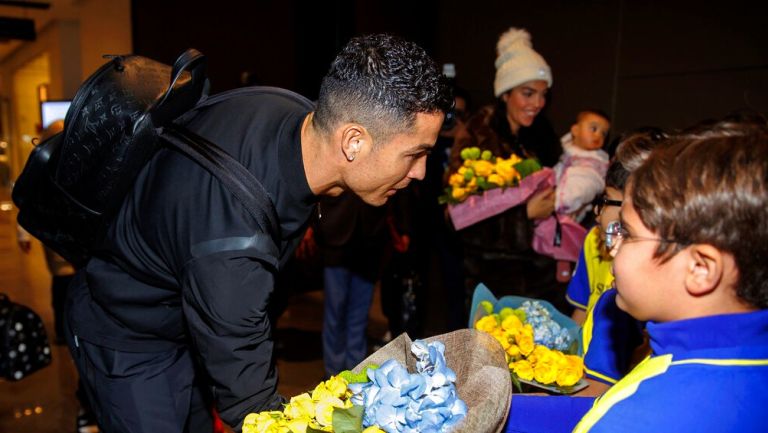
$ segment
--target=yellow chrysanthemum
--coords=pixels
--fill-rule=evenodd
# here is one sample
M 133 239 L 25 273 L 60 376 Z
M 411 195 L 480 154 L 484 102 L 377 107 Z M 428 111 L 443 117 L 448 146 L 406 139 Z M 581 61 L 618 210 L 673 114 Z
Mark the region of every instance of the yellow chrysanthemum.
M 374 425 L 369 427 L 368 427 L 361 432 L 364 433 L 384 433 L 386 432 L 378 427 L 379 426 Z

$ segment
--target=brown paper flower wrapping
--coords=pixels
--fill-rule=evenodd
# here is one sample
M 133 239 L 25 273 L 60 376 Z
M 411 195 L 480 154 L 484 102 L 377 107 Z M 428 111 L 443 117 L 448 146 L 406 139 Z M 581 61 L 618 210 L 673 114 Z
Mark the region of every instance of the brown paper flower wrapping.
M 439 341 L 445 345 L 445 354 L 447 365 L 457 374 L 456 386 L 459 397 L 466 403 L 468 410 L 467 417 L 450 433 L 497 433 L 502 431 L 510 408 L 512 388 L 509 370 L 506 363 L 504 351 L 500 344 L 490 335 L 471 329 L 464 329 L 424 339 L 426 342 Z M 412 341 L 405 332 L 371 355 L 352 370 L 357 374 L 366 366 L 372 364 L 380 365 L 390 359 L 395 359 L 404 365 L 411 374 L 415 372 L 416 359 L 410 351 Z

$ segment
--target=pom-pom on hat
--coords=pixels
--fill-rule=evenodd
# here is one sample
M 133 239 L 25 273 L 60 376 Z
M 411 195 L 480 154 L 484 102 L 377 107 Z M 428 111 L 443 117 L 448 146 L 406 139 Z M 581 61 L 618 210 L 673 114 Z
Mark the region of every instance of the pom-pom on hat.
M 548 87 L 551 87 L 553 81 L 550 67 L 539 53 L 533 50 L 530 35 L 525 29 L 511 28 L 499 38 L 497 45 L 497 58 L 495 62 L 496 74 L 494 85 L 494 93 L 496 97 L 513 88 L 528 81 L 543 80 L 547 82 Z

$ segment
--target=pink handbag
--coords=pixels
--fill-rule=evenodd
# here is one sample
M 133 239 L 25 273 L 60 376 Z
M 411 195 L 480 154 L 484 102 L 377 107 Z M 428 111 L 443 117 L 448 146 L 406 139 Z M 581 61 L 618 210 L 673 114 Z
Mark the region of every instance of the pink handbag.
M 533 249 L 540 254 L 551 257 L 557 260 L 573 262 L 577 261 L 585 238 L 588 232 L 585 228 L 568 216 L 558 215 L 553 215 L 539 222 L 535 228 L 533 242 Z

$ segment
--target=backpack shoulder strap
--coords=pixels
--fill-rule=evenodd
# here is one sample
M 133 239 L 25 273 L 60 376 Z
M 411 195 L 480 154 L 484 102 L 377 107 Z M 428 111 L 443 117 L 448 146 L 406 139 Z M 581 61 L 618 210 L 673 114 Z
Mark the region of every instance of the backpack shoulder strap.
M 163 128 L 162 138 L 175 148 L 191 158 L 207 170 L 228 188 L 231 193 L 238 199 L 257 222 L 269 235 L 273 244 L 268 246 L 269 251 L 264 251 L 276 257 L 279 257 L 280 231 L 276 210 L 266 190 L 256 177 L 218 145 L 196 134 L 181 126 L 173 124 Z

